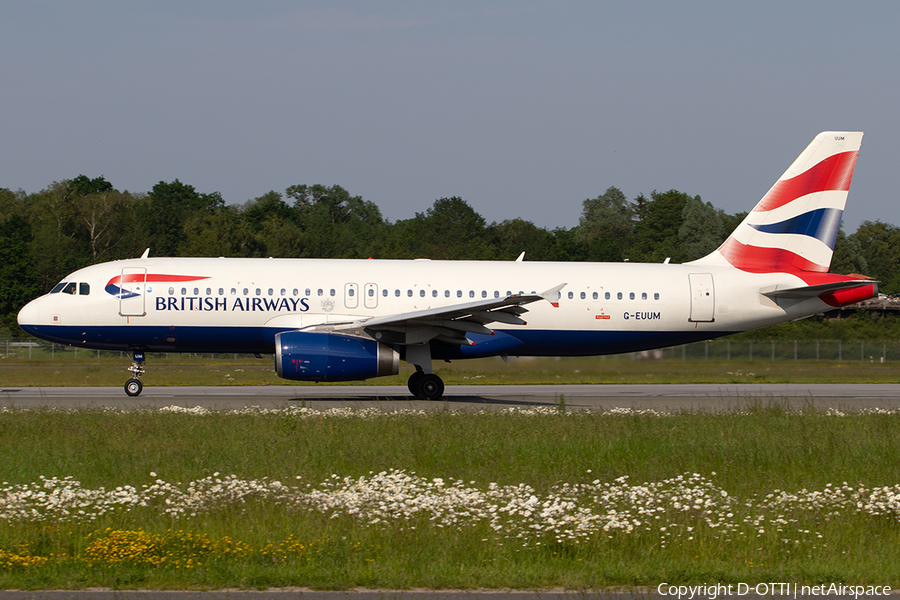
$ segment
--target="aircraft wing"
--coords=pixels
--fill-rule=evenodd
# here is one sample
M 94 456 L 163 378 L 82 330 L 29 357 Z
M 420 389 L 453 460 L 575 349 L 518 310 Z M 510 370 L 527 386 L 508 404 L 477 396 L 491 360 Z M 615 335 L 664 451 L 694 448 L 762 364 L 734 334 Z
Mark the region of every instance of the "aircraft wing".
M 369 333 L 391 333 L 403 335 L 403 344 L 419 344 L 433 339 L 457 345 L 469 345 L 473 343 L 466 338 L 466 333 L 477 333 L 491 336 L 494 332 L 485 325 L 497 322 L 506 324 L 523 325 L 527 323 L 520 316 L 528 311 L 524 306 L 545 299 L 556 305 L 559 292 L 567 284 L 563 283 L 540 294 L 514 294 L 502 298 L 490 299 L 361 320 L 334 326 L 334 331 L 365 329 Z

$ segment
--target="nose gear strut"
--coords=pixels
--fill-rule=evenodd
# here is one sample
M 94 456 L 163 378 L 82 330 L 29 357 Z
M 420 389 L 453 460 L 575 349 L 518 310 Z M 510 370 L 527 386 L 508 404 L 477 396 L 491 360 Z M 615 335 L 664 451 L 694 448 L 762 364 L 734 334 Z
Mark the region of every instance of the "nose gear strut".
M 132 377 L 125 384 L 124 388 L 127 395 L 134 397 L 140 395 L 143 385 L 141 381 L 141 376 L 146 372 L 143 364 L 145 360 L 145 355 L 143 351 L 134 351 L 133 356 L 132 365 L 126 369 L 132 373 Z

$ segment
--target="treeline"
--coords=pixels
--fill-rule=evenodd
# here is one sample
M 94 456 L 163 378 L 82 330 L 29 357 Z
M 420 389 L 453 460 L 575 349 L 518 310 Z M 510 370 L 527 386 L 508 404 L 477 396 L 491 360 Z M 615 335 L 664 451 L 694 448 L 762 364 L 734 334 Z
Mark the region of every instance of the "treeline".
M 69 272 L 94 263 L 139 256 L 148 247 L 152 256 L 298 257 L 345 258 L 404 258 L 512 260 L 524 251 L 528 260 L 583 261 L 683 262 L 704 256 L 723 242 L 746 214 L 729 215 L 696 197 L 672 189 L 629 200 L 614 186 L 598 197 L 584 200 L 578 226 L 548 230 L 518 218 L 489 223 L 460 197 L 439 198 L 424 212 L 390 223 L 375 204 L 336 185 L 294 185 L 280 193 L 272 191 L 241 205 L 226 205 L 218 192 L 203 193 L 180 181 L 160 182 L 148 193 L 121 192 L 103 177 L 80 176 L 55 183 L 36 193 L 0 189 L 0 325 L 14 326 L 16 312 L 25 302 L 47 291 Z M 900 293 L 900 228 L 878 221 L 865 223 L 852 235 L 839 234 L 831 271 L 864 274 L 880 280 L 884 293 Z

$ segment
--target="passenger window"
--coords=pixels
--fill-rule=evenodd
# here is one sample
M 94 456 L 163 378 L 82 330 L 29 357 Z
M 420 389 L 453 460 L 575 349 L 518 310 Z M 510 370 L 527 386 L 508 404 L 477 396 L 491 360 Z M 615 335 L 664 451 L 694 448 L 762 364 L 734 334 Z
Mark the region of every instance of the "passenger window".
M 311 290 L 310 288 L 306 288 L 304 293 L 306 294 L 304 295 L 308 297 L 311 296 Z
M 445 290 L 444 296 L 447 298 L 451 297 L 450 296 L 450 290 Z
M 643 292 L 642 295 L 642 300 L 647 300 L 648 298 L 648 296 L 646 292 Z
M 79 295 L 89 295 L 90 291 L 90 287 L 88 283 L 82 283 L 79 283 Z
M 437 290 L 433 290 L 432 293 L 432 297 L 434 297 L 434 298 L 438 297 L 438 292 Z
M 593 300 L 597 300 L 598 298 L 598 292 L 593 292 L 592 297 Z
M 618 292 L 617 294 L 617 298 L 618 300 L 622 300 L 623 298 L 623 294 L 622 292 Z
M 261 294 L 262 293 L 260 288 L 255 288 L 255 294 L 256 296 L 260 296 Z
M 400 297 L 401 293 L 399 289 L 395 289 L 395 297 Z
M 568 299 L 573 299 L 574 297 L 574 295 L 572 291 L 568 292 Z
M 237 291 L 236 288 L 231 288 L 230 291 L 230 295 L 235 296 L 233 295 L 237 295 Z
M 168 294 L 170 295 L 174 295 L 175 293 L 175 289 L 172 287 L 171 286 L 168 290 Z
M 629 298 L 632 300 L 636 299 L 635 298 L 635 294 L 636 293 L 632 292 L 629 294 Z
M 654 300 L 659 300 L 660 296 L 659 293 L 654 293 Z
M 486 298 L 487 296 L 487 292 L 486 290 L 482 290 L 481 296 L 483 297 L 481 298 Z
M 410 289 L 408 289 L 407 294 L 407 296 L 411 298 L 413 295 L 413 291 Z
M 370 297 L 374 297 L 375 293 L 374 294 L 374 289 L 370 288 L 368 291 L 368 296 Z
M 611 296 L 610 292 L 605 292 L 604 298 L 607 300 L 608 300 L 612 297 Z
M 224 295 L 224 288 L 218 288 L 218 295 L 220 296 Z
M 329 290 L 329 295 L 331 296 L 335 296 L 335 288 L 334 290 L 333 288 Z
M 425 297 L 426 293 L 424 289 L 420 290 L 420 297 Z
M 507 297 L 512 295 L 512 293 L 509 289 L 508 291 L 507 289 L 506 294 Z
M 322 289 L 321 288 L 317 290 L 317 295 L 319 296 L 323 296 L 324 293 Z
M 349 297 L 353 297 L 355 294 L 355 292 L 353 288 L 349 288 L 347 289 L 348 295 Z
M 212 294 L 212 292 L 211 288 L 206 288 L 206 295 L 208 296 Z
M 66 284 L 66 282 L 61 282 L 54 286 L 54 287 L 49 293 L 53 294 L 58 293 L 63 289 Z
M 462 290 L 457 290 L 457 296 L 458 298 L 462 298 L 463 295 Z
M 495 290 L 494 293 L 494 298 L 499 298 L 500 294 L 499 291 Z
M 187 288 L 181 288 L 181 295 L 186 295 L 187 293 Z
M 195 296 L 199 296 L 199 288 L 193 288 L 193 295 Z
M 475 294 L 474 290 L 470 290 L 469 292 L 469 296 L 470 298 L 474 298 L 475 296 Z
M 586 293 L 582 291 L 580 294 L 580 298 L 583 300 L 586 299 Z
M 382 290 L 382 293 L 383 297 L 387 297 L 388 295 L 388 291 L 386 288 Z

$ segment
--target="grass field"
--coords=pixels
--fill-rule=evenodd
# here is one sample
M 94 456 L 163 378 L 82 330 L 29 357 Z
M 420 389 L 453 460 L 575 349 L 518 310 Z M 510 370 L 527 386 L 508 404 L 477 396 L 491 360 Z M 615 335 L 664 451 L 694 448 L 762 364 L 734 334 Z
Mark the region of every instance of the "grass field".
M 162 410 L 98 411 L 13 410 L 0 413 L 0 482 L 0 588 L 262 588 L 272 586 L 407 588 L 538 588 L 559 586 L 576 589 L 678 583 L 793 581 L 803 583 L 900 584 L 900 445 L 896 444 L 900 415 L 883 413 L 844 415 L 786 411 L 775 401 L 738 413 L 635 414 L 571 414 L 556 410 L 482 414 L 450 412 L 422 414 L 317 413 L 304 409 L 195 415 Z
M 766 357 L 755 360 L 744 358 L 731 360 L 698 358 L 682 360 L 677 356 L 661 360 L 642 360 L 624 356 L 573 358 L 510 358 L 510 367 L 499 358 L 456 361 L 451 364 L 435 363 L 436 370 L 447 384 L 644 383 L 900 383 L 900 361 L 770 360 Z M 275 374 L 271 357 L 256 358 L 243 356 L 220 355 L 214 358 L 172 354 L 169 359 L 164 356 L 149 356 L 144 385 L 323 385 L 293 382 L 280 379 Z M 0 362 L 0 386 L 121 386 L 129 376 L 125 369 L 130 363 L 127 358 L 107 357 L 97 358 L 83 352 L 76 358 L 71 353 L 53 358 L 11 358 Z M 411 370 L 404 362 L 399 376 L 372 379 L 368 383 L 378 385 L 405 385 Z

